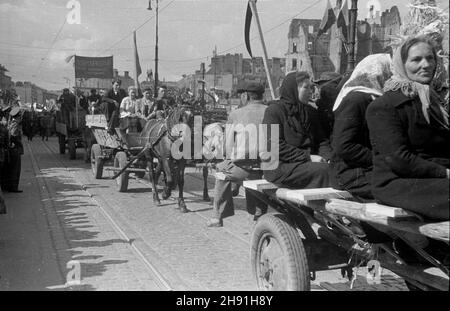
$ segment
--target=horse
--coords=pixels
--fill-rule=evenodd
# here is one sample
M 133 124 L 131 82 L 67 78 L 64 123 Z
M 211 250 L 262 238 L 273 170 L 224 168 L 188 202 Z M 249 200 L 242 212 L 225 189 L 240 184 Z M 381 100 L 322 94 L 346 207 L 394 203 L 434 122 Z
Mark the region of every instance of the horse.
M 173 132 L 178 124 L 183 124 L 189 127 L 192 123 L 193 115 L 189 108 L 185 106 L 179 106 L 170 110 L 166 119 L 153 119 L 148 121 L 140 134 L 139 140 L 144 148 L 143 153 L 145 156 L 152 186 L 153 198 L 153 202 L 159 206 L 161 203 L 156 186 L 159 177 L 160 169 L 165 173 L 165 186 L 163 199 L 169 198 L 175 184 L 178 186 L 179 193 L 178 200 L 178 207 L 183 214 L 188 212 L 184 199 L 183 191 L 184 185 L 184 176 L 186 164 L 186 159 L 182 157 L 181 159 L 174 159 L 171 151 L 173 143 L 178 140 L 187 138 L 182 134 Z M 158 167 L 154 168 L 154 159 L 158 159 Z

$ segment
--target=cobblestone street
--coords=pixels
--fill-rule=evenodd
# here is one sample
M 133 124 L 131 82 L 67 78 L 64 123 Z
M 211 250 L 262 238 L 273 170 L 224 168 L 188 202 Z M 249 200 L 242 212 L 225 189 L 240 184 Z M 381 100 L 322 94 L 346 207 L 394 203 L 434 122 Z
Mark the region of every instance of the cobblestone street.
M 115 182 L 107 179 L 95 180 L 88 164 L 81 161 L 83 151 L 78 148 L 78 159 L 70 162 L 67 156 L 57 154 L 57 139 L 52 137 L 48 143 L 36 140 L 26 145 L 21 180 L 24 194 L 5 194 L 9 214 L 0 216 L 0 290 L 204 290 L 231 290 L 244 291 L 256 289 L 251 271 L 250 258 L 250 240 L 253 222 L 245 210 L 243 193 L 234 200 L 237 206 L 236 215 L 225 220 L 223 228 L 206 228 L 205 223 L 211 212 L 211 205 L 201 200 L 201 174 L 190 168 L 186 183 L 186 203 L 191 213 L 181 214 L 175 209 L 176 201 L 170 198 L 160 206 L 153 206 L 149 181 L 131 178 L 128 193 L 117 193 Z M 350 282 L 341 276 L 340 270 L 317 272 L 316 279 L 312 283 L 312 290 L 350 290 Z M 384 271 L 381 285 L 367 285 L 362 268 L 352 290 L 406 290 L 404 282 L 392 273 Z M 81 286 L 66 286 L 67 275 L 72 268 L 66 266 L 69 261 L 78 261 L 80 265 Z M 210 197 L 213 193 L 213 178 L 209 181 Z

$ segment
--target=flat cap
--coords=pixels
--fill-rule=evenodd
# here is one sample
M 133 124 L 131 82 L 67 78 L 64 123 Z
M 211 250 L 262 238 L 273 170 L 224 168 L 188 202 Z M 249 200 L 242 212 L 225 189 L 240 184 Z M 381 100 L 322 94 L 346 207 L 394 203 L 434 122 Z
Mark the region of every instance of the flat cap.
M 21 111 L 20 107 L 13 107 L 10 112 L 10 116 L 13 117 L 17 116 L 20 112 Z
M 243 81 L 238 85 L 237 92 L 240 93 L 247 92 L 251 92 L 261 94 L 265 92 L 265 88 L 264 85 L 258 82 L 251 82 Z

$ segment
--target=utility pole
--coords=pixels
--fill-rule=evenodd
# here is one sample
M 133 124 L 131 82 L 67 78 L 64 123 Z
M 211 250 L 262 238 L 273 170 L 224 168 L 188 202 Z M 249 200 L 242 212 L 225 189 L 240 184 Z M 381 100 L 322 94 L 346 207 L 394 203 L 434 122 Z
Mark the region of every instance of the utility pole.
M 358 0 L 351 0 L 351 7 L 349 10 L 349 39 L 348 37 L 349 43 L 348 59 L 347 68 L 347 72 L 349 73 L 353 71 L 355 67 L 355 55 L 356 35 L 357 13 L 357 6 Z
M 159 0 L 156 0 L 156 25 L 155 30 L 156 28 L 155 48 L 155 65 L 154 84 L 154 97 L 157 98 L 158 94 L 158 76 L 159 78 L 158 69 L 158 48 L 159 38 L 158 34 L 159 20 Z M 149 5 L 148 10 L 152 10 L 151 5 L 151 0 L 149 0 Z
M 268 56 L 266 46 L 264 40 L 263 34 L 259 17 L 256 5 L 256 0 L 249 0 L 250 7 L 255 18 L 259 33 L 262 48 L 263 52 L 263 60 L 266 73 L 269 86 L 272 98 L 273 99 L 275 99 L 275 95 L 272 81 L 272 77 L 268 64 Z

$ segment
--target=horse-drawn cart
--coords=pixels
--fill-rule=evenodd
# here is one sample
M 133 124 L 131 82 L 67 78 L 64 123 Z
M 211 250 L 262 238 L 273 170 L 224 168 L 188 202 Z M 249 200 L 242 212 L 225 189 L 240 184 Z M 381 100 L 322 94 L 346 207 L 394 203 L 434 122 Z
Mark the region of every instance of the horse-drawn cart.
M 117 188 L 119 192 L 126 192 L 128 188 L 129 174 L 134 172 L 138 178 L 144 178 L 146 171 L 146 164 L 145 160 L 140 160 L 135 158 L 143 149 L 139 141 L 139 133 L 125 133 L 116 128 L 114 133 L 108 133 L 108 126 L 105 115 L 86 115 L 86 125 L 92 132 L 96 139 L 97 143 L 92 146 L 91 151 L 91 163 L 93 175 L 97 179 L 101 179 L 104 171 L 120 172 L 132 161 L 133 163 L 121 174 L 116 178 Z M 114 166 L 105 166 L 107 162 L 112 162 Z
M 69 156 L 72 161 L 76 158 L 76 149 L 81 147 L 85 147 L 84 136 L 85 124 L 85 115 L 84 111 L 80 110 L 77 114 L 75 111 L 68 111 L 66 116 L 62 111 L 57 111 L 56 115 L 56 119 L 55 126 L 59 141 L 59 148 L 60 154 L 65 154 L 66 146 L 69 152 Z
M 353 268 L 367 266 L 369 282 L 380 282 L 381 267 L 390 270 L 403 278 L 408 288 L 415 290 L 449 290 L 449 270 L 448 263 L 449 221 L 433 223 L 426 222 L 419 216 L 403 209 L 372 203 L 358 203 L 350 193 L 329 188 L 296 190 L 281 188 L 264 180 L 252 180 L 243 182 L 244 187 L 260 201 L 279 212 L 266 214 L 259 218 L 254 227 L 251 246 L 251 257 L 254 275 L 259 289 L 266 290 L 310 290 L 310 282 L 316 271 L 336 269 L 340 269 L 352 279 Z M 424 241 L 434 246 L 433 251 L 420 244 Z

